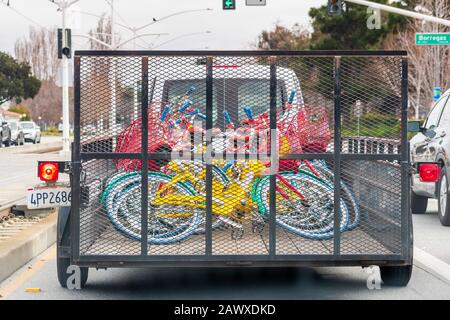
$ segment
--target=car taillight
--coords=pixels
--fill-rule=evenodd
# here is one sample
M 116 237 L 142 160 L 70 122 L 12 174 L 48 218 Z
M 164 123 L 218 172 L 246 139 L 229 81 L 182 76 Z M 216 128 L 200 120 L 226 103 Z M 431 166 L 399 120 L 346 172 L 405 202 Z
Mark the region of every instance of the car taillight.
M 41 181 L 50 182 L 56 182 L 58 179 L 59 174 L 59 170 L 58 163 L 54 162 L 43 162 L 39 164 L 38 173 L 39 177 Z
M 440 179 L 441 169 L 438 164 L 420 164 L 419 167 L 419 171 L 420 181 L 425 182 L 436 182 Z

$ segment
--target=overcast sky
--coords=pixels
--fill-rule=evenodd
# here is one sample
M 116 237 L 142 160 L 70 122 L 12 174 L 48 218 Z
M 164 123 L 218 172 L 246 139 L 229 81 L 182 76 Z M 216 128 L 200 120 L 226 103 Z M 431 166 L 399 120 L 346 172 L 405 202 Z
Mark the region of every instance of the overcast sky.
M 267 0 L 266 7 L 245 7 L 245 0 L 237 0 L 237 10 L 222 11 L 222 0 L 114 0 L 117 21 L 135 28 L 151 21 L 181 10 L 212 8 L 210 12 L 198 12 L 177 16 L 157 23 L 146 29 L 144 33 L 170 33 L 157 39 L 151 37 L 145 38 L 145 42 L 158 44 L 185 34 L 200 32 L 211 31 L 211 34 L 204 34 L 181 38 L 163 45 L 158 49 L 249 49 L 255 42 L 260 31 L 271 29 L 277 21 L 284 25 L 290 27 L 295 23 L 310 26 L 308 14 L 310 8 L 326 4 L 327 0 Z M 14 42 L 28 33 L 29 26 L 61 26 L 61 14 L 56 11 L 57 7 L 48 0 L 10 0 L 11 9 L 4 5 L 8 0 L 0 0 L 0 50 L 13 53 Z M 76 11 L 81 11 L 99 15 L 105 12 L 109 12 L 110 8 L 106 0 L 80 0 L 74 7 Z M 82 35 L 95 26 L 97 18 L 79 13 L 72 13 L 73 33 Z M 86 48 L 86 39 L 74 38 L 76 48 Z M 130 38 L 132 33 L 120 27 L 116 27 L 121 34 L 123 40 Z M 147 45 L 142 41 L 138 41 L 136 45 Z M 134 45 L 130 44 L 127 48 L 132 49 Z

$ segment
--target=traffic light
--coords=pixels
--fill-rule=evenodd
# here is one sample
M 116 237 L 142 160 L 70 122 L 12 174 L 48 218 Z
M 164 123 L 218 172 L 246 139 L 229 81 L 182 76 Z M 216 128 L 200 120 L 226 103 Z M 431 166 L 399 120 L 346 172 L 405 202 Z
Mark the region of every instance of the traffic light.
M 58 58 L 61 59 L 63 55 L 70 59 L 71 57 L 71 29 L 65 29 L 65 43 L 63 43 L 63 34 L 62 29 L 58 29 Z
M 328 0 L 328 14 L 331 15 L 341 15 L 343 10 L 343 0 Z
M 235 10 L 236 8 L 236 0 L 222 0 L 223 4 L 223 10 Z

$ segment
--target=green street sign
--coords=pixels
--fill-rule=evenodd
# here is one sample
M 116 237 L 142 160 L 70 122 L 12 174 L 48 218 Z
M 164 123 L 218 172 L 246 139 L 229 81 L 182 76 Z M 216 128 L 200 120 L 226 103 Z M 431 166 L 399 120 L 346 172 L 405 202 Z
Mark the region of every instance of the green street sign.
M 416 45 L 450 45 L 450 33 L 416 33 L 416 35 L 415 39 Z
M 236 8 L 236 0 L 222 0 L 223 2 L 223 10 L 235 10 Z

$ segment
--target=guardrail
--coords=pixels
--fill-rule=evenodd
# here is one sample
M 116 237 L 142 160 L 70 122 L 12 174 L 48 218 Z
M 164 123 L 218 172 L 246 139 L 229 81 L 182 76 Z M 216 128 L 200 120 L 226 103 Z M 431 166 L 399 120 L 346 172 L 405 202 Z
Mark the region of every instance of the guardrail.
M 401 154 L 401 144 L 400 140 L 396 139 L 383 138 L 369 137 L 342 137 L 342 152 L 352 154 Z

